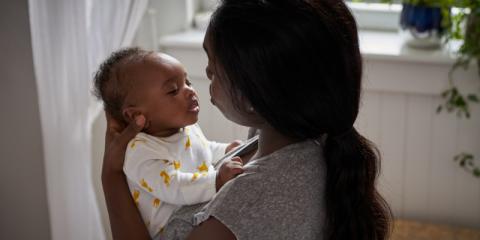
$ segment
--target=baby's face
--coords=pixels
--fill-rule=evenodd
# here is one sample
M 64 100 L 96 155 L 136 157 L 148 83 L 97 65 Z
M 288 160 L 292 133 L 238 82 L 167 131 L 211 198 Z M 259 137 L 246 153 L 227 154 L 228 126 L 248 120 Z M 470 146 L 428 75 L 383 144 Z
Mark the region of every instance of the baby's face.
M 129 67 L 127 75 L 132 78 L 132 85 L 125 100 L 126 107 L 131 106 L 137 110 L 146 117 L 147 122 L 145 132 L 152 135 L 163 136 L 175 132 L 180 128 L 193 124 L 198 121 L 199 108 L 197 95 L 187 78 L 185 70 L 179 61 L 170 56 L 163 54 L 153 54 L 147 57 L 145 61 L 134 66 Z

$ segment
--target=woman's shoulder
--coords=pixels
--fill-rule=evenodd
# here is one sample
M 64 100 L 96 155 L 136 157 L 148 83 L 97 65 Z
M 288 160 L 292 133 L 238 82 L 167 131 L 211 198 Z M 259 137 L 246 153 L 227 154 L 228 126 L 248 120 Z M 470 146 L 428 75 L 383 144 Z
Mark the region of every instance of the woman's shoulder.
M 270 182 L 265 187 L 272 188 L 269 186 L 283 184 L 285 181 L 293 183 L 297 182 L 301 184 L 306 180 L 310 181 L 311 178 L 323 180 L 324 168 L 325 170 L 324 163 L 325 164 L 322 145 L 313 141 L 309 140 L 289 145 L 265 157 L 254 160 L 245 166 L 245 170 L 246 174 L 251 173 L 252 176 L 245 178 L 244 181 L 255 181 L 259 187 L 265 182 Z M 257 178 L 262 178 L 262 181 L 257 181 Z M 258 172 L 259 174 L 255 176 Z
M 289 145 L 271 154 L 261 158 L 252 160 L 244 166 L 244 173 L 240 175 L 236 178 L 226 183 L 218 194 L 218 198 L 223 197 L 242 199 L 257 198 L 262 194 L 253 194 L 256 192 L 274 191 L 289 186 L 293 187 L 297 185 L 301 186 L 313 180 L 323 183 L 324 177 L 324 163 L 322 147 L 311 141 L 303 141 L 305 142 L 296 143 Z M 217 202 L 221 199 L 213 199 Z

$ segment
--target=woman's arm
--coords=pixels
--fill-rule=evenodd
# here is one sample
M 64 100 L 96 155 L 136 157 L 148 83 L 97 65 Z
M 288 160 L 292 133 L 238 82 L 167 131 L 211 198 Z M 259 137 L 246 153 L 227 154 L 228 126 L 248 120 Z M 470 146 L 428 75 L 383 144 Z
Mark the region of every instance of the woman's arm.
M 133 138 L 142 130 L 145 123 L 145 119 L 142 115 L 137 118 L 135 123 L 131 123 L 126 127 L 121 125 L 106 113 L 107 123 L 107 127 L 105 139 L 105 148 L 102 172 L 102 182 L 113 238 L 114 240 L 131 239 L 141 240 L 151 239 L 147 229 L 135 204 L 131 196 L 125 176 L 123 172 L 123 164 L 128 143 Z M 235 236 L 223 223 L 212 217 L 198 226 L 190 233 L 188 239 L 193 240 L 211 239 L 214 240 L 236 240 Z
M 125 155 L 125 151 L 128 143 L 143 127 L 145 123 L 145 119 L 142 115 L 136 118 L 135 123 L 131 123 L 126 127 L 121 125 L 106 113 L 107 123 L 107 128 L 105 140 L 105 148 L 102 171 L 102 184 L 109 216 L 113 239 L 117 240 L 124 239 L 134 239 L 138 240 L 147 239 L 151 239 L 146 228 L 130 194 L 126 179 L 122 169 Z
M 150 239 L 149 234 L 134 203 L 130 194 L 126 180 L 124 175 L 115 173 L 108 173 L 102 172 L 102 181 L 107 208 L 109 215 L 110 223 L 113 239 L 117 240 L 124 239 Z
M 205 239 L 214 240 L 236 240 L 235 235 L 222 223 L 214 217 L 210 217 L 210 218 L 192 230 L 192 231 L 187 238 L 187 240 L 201 240 Z

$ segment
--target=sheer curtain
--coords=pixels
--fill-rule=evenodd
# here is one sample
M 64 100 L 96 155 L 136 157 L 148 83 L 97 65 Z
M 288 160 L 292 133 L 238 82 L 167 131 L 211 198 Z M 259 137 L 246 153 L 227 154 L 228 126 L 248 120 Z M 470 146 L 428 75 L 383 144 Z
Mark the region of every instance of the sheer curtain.
M 100 61 L 106 57 L 111 51 L 130 44 L 140 21 L 147 7 L 148 0 L 29 0 L 29 10 L 35 71 L 38 90 L 44 148 L 46 176 L 52 237 L 53 240 L 96 239 L 105 239 L 106 235 L 101 223 L 98 206 L 93 188 L 91 173 L 91 123 L 101 111 L 99 104 L 92 99 L 91 90 L 93 74 Z

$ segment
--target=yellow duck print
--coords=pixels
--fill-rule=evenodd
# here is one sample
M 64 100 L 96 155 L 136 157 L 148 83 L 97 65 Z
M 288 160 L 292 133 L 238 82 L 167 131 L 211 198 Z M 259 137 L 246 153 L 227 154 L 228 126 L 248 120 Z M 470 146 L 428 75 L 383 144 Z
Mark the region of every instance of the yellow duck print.
M 160 200 L 157 198 L 156 197 L 153 201 L 153 207 L 158 208 L 160 204 Z
M 130 147 L 130 148 L 134 148 L 135 147 L 137 142 L 145 143 L 147 141 L 144 139 L 134 139 L 131 144 Z
M 204 160 L 201 165 L 197 168 L 200 172 L 208 172 L 208 167 L 205 162 Z
M 171 161 L 167 160 L 163 159 L 165 160 L 162 160 L 164 164 L 168 165 L 169 166 L 173 165 L 175 170 L 176 170 L 180 169 L 181 165 L 180 161 L 175 161 L 174 159 L 173 164 Z
M 148 192 L 153 192 L 153 190 L 143 178 L 142 177 L 141 183 L 140 181 L 141 186 L 145 188 Z
M 198 178 L 199 174 L 200 173 L 196 172 L 195 173 L 194 172 L 191 180 L 192 182 L 196 180 Z
M 160 172 L 160 177 L 162 177 L 164 181 L 164 182 L 167 186 L 168 187 L 170 183 L 170 177 L 167 172 L 163 170 L 163 171 Z
M 178 161 L 173 161 L 173 165 L 175 170 L 176 170 L 180 169 L 181 165 L 182 164 Z
M 187 140 L 185 144 L 185 149 L 189 149 L 187 148 L 191 147 L 191 141 L 189 136 L 187 136 Z
M 138 190 L 134 190 L 132 194 L 133 198 L 134 201 L 137 206 L 139 203 L 140 192 Z

